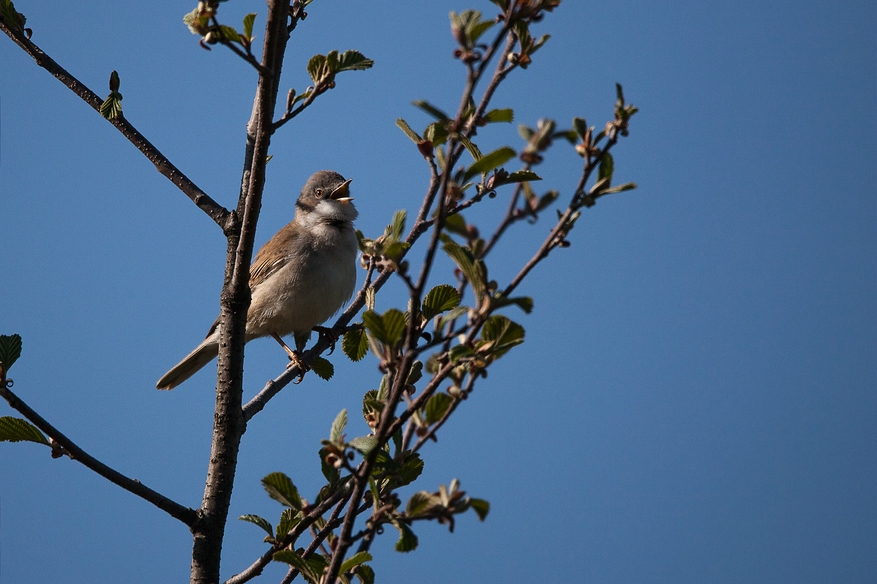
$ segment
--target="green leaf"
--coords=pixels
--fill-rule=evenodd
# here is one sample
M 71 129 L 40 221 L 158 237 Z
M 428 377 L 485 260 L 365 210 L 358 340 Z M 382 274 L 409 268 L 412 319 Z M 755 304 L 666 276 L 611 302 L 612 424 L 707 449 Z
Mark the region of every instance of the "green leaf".
M 297 510 L 290 508 L 286 508 L 281 514 L 276 530 L 276 539 L 281 539 L 287 535 L 291 529 L 301 521 L 301 515 Z
M 431 141 L 435 147 L 444 144 L 447 140 L 449 134 L 445 122 L 437 121 L 427 126 L 424 132 L 424 139 Z
M 514 149 L 506 146 L 493 151 L 479 159 L 471 165 L 464 175 L 464 182 L 478 174 L 484 174 L 500 166 L 515 157 L 517 154 Z
M 401 209 L 394 212 L 394 213 L 390 227 L 389 235 L 397 240 L 401 238 L 405 227 L 406 217 L 407 213 L 405 209 Z
M 541 180 L 543 179 L 532 170 L 519 170 L 508 175 L 502 182 L 502 184 Z
M 366 456 L 378 445 L 377 439 L 371 435 L 366 435 L 368 436 L 356 437 L 349 442 L 349 446 L 359 452 L 364 456 Z
M 426 491 L 419 491 L 410 498 L 406 506 L 406 514 L 410 517 L 416 517 L 428 514 L 434 507 L 441 504 L 440 498 L 433 494 Z
M 412 385 L 418 382 L 422 377 L 423 363 L 417 359 L 412 365 L 407 378 L 406 383 Z
M 436 107 L 427 101 L 423 100 L 417 100 L 411 103 L 427 113 L 441 122 L 446 122 L 450 120 L 449 116 L 442 110 Z
M 435 394 L 429 398 L 425 407 L 425 419 L 428 424 L 433 424 L 437 422 L 444 416 L 451 406 L 454 400 L 449 394 L 441 392 Z
M 47 445 L 51 445 L 40 430 L 27 421 L 23 419 L 12 417 L 0 417 L 0 441 L 11 442 L 27 441 Z
M 525 141 L 529 141 L 534 134 L 534 130 L 523 124 L 519 124 L 518 129 L 519 134 Z
M 219 36 L 224 40 L 228 42 L 240 42 L 240 34 L 232 27 L 225 25 L 220 25 L 219 30 Z
M 369 565 L 363 564 L 356 569 L 355 574 L 362 584 L 374 584 L 375 580 L 375 574 L 373 569 Z
M 404 119 L 398 118 L 396 121 L 396 125 L 416 144 L 420 143 L 422 140 L 420 136 L 412 129 Z
M 439 328 L 443 327 L 449 322 L 456 319 L 461 317 L 467 315 L 469 308 L 465 306 L 459 306 L 452 310 L 447 314 L 441 317 L 439 321 Z
M 364 70 L 371 68 L 375 64 L 373 60 L 367 58 L 361 53 L 355 50 L 348 50 L 341 54 L 337 62 L 337 67 L 336 71 L 341 71 Z
M 8 371 L 15 361 L 20 357 L 22 348 L 22 340 L 21 336 L 17 334 L 11 335 L 0 335 L 0 366 L 2 366 L 3 370 Z
M 424 463 L 420 457 L 419 453 L 410 453 L 406 453 L 404 461 L 399 469 L 397 476 L 397 482 L 396 487 L 406 486 L 418 478 L 423 471 Z
M 521 308 L 526 314 L 530 314 L 532 312 L 534 305 L 533 299 L 529 297 L 517 297 L 509 298 L 502 296 L 499 292 L 492 297 L 492 306 L 496 309 L 513 304 Z
M 598 180 L 607 179 L 607 186 L 612 177 L 614 169 L 614 162 L 612 156 L 607 151 L 602 156 L 598 170 Z
M 417 548 L 418 543 L 418 539 L 417 537 L 408 525 L 400 521 L 393 521 L 392 524 L 400 531 L 400 537 L 395 546 L 396 551 L 403 552 L 410 552 Z
M 601 191 L 601 194 L 612 194 L 632 190 L 637 188 L 637 184 L 633 182 L 629 182 L 617 186 L 606 189 Z
M 469 27 L 467 31 L 470 42 L 473 46 L 482 35 L 495 24 L 495 21 L 490 20 L 488 21 L 484 21 L 473 24 Z
M 475 512 L 479 519 L 479 520 L 484 521 L 489 512 L 490 506 L 489 502 L 482 499 L 470 498 L 469 503 L 471 507 Z
M 490 354 L 497 358 L 503 355 L 516 345 L 523 343 L 525 334 L 524 328 L 520 325 L 501 315 L 493 315 L 486 320 L 482 332 L 482 343 L 481 347 L 487 347 Z
M 122 109 L 121 101 L 123 96 L 118 92 L 114 91 L 107 97 L 100 107 L 100 114 L 106 119 L 110 120 L 115 119 L 121 115 Z
M 342 349 L 345 355 L 352 361 L 357 362 L 363 359 L 368 350 L 368 341 L 364 328 L 356 327 L 346 331 L 342 339 Z
M 334 373 L 334 367 L 330 361 L 320 356 L 315 356 L 310 365 L 312 371 L 321 378 L 327 381 L 333 377 Z
M 316 554 L 305 560 L 295 551 L 290 550 L 281 550 L 274 553 L 273 560 L 286 563 L 298 569 L 304 578 L 311 584 L 319 584 L 328 564 L 324 557 Z
M 391 347 L 396 345 L 401 339 L 405 329 L 406 325 L 405 315 L 400 311 L 394 308 L 386 311 L 382 316 L 373 311 L 366 311 L 363 315 L 363 321 L 369 333 L 377 340 Z
M 251 39 L 253 35 L 252 36 L 254 22 L 257 15 L 256 13 L 250 13 L 245 16 L 243 20 L 243 25 L 244 35 L 247 39 Z
M 460 293 L 453 286 L 446 284 L 442 284 L 435 287 L 428 292 L 423 301 L 422 314 L 425 319 L 429 320 L 441 313 L 454 308 L 459 305 L 461 298 Z
M 476 298 L 477 304 L 480 304 L 482 298 L 486 287 L 486 268 L 481 260 L 476 259 L 470 250 L 451 242 L 443 244 L 443 249 L 461 270 L 472 288 Z
M 296 487 L 288 476 L 281 472 L 274 472 L 263 478 L 261 482 L 263 486 L 271 498 L 286 506 L 297 510 L 301 510 L 302 502 Z
M 505 109 L 494 109 L 488 112 L 484 116 L 484 120 L 489 123 L 503 122 L 510 123 L 514 120 L 514 114 L 512 108 L 507 108 Z
M 586 122 L 583 118 L 575 117 L 573 119 L 573 126 L 575 131 L 580 137 L 584 139 L 588 131 L 588 127 Z
M 476 162 L 483 157 L 482 156 L 480 149 L 464 135 L 461 134 L 456 136 L 467 150 Z
M 309 61 L 307 67 L 308 73 L 315 85 L 316 84 L 323 79 L 326 75 L 331 74 L 327 66 L 327 57 L 319 54 L 313 56 Z
M 237 519 L 244 521 L 252 523 L 260 527 L 268 533 L 269 537 L 274 537 L 274 532 L 271 523 L 267 520 L 257 515 L 242 515 Z
M 337 444 L 342 444 L 343 440 L 342 436 L 348 420 L 347 411 L 346 409 L 342 409 L 336 417 L 332 424 L 330 432 L 330 442 Z
M 341 565 L 339 572 L 340 574 L 344 574 L 355 567 L 372 560 L 372 556 L 367 552 L 359 552 L 345 560 Z

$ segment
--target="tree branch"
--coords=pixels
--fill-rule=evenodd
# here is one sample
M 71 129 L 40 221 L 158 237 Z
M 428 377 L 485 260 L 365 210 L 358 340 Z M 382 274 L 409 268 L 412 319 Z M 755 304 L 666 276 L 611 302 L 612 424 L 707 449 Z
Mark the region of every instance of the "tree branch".
M 177 168 L 128 121 L 122 115 L 108 121 L 154 164 L 159 173 L 166 177 L 184 193 L 218 225 L 227 233 L 234 227 L 235 219 L 231 213 L 206 194 Z M 44 52 L 21 32 L 0 18 L 0 28 L 8 36 L 43 68 L 60 81 L 96 111 L 100 112 L 100 108 L 103 100 Z
M 0 384 L 0 394 L 10 405 L 49 437 L 53 442 L 58 444 L 70 458 L 82 464 L 94 472 L 120 487 L 149 502 L 190 527 L 196 523 L 197 515 L 193 509 L 185 507 L 176 502 L 144 485 L 138 480 L 127 477 L 91 456 L 33 410 L 4 385 Z

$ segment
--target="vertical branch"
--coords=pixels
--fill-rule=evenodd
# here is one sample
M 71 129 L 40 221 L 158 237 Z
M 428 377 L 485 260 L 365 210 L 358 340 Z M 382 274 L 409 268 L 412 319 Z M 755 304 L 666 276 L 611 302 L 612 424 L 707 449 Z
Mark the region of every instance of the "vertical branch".
M 220 342 L 213 436 L 206 484 L 198 521 L 193 530 L 194 537 L 191 576 L 191 583 L 207 584 L 219 581 L 221 550 L 231 499 L 241 438 L 246 428 L 242 407 L 242 379 L 247 312 L 250 304 L 249 270 L 265 178 L 265 167 L 272 130 L 272 122 L 284 52 L 288 38 L 287 26 L 289 13 L 288 1 L 270 0 L 260 74 L 253 111 L 247 130 L 247 143 L 240 197 L 236 211 L 239 228 L 228 235 L 226 269 L 221 299 L 220 323 Z

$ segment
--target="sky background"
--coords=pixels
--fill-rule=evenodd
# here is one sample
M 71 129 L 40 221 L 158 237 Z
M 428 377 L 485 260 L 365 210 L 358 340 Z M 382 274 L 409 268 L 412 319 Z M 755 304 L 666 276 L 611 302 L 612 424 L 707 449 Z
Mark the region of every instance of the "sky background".
M 616 181 L 637 181 L 639 190 L 601 199 L 577 224 L 570 249 L 555 252 L 519 290 L 536 300 L 532 315 L 512 314 L 527 329 L 527 342 L 500 361 L 424 454 L 427 463 L 418 488 L 431 490 L 457 476 L 468 493 L 493 504 L 485 524 L 463 516 L 452 534 L 437 524 L 418 525 L 419 550 L 399 555 L 392 528 L 373 547 L 378 582 L 391 582 L 872 582 L 877 581 L 877 120 L 877 10 L 873 2 L 566 2 L 534 29 L 553 36 L 527 71 L 517 71 L 495 95 L 494 106 L 515 108 L 515 125 L 492 125 L 478 134 L 482 149 L 521 144 L 515 126 L 549 116 L 567 127 L 575 115 L 600 128 L 611 115 L 616 81 L 640 110 L 615 153 Z M 112 127 L 4 37 L 0 39 L 0 334 L 21 334 L 24 354 L 11 370 L 15 392 L 86 450 L 122 472 L 191 507 L 201 504 L 214 403 L 210 367 L 173 392 L 156 392 L 155 380 L 199 342 L 216 315 L 226 249 L 221 231 Z M 465 69 L 454 59 L 447 13 L 471 7 L 495 13 L 490 3 L 316 0 L 291 40 L 282 88 L 305 89 L 310 55 L 354 48 L 376 61 L 372 71 L 341 74 L 337 87 L 274 137 L 257 245 L 290 220 L 297 191 L 313 171 L 329 167 L 352 179 L 363 233 L 376 237 L 397 208 L 416 209 L 428 182 L 428 169 L 412 144 L 393 124 L 401 116 L 420 129 L 430 120 L 409 102 L 422 98 L 453 112 L 459 100 Z M 120 72 L 125 116 L 198 185 L 228 208 L 235 204 L 255 74 L 227 50 L 204 51 L 180 21 L 196 2 L 119 3 L 17 0 L 37 44 L 101 96 L 112 69 Z M 44 446 L 0 443 L 0 583 L 181 582 L 188 578 L 192 537 L 182 524 L 68 459 L 52 460 Z M 380 382 L 374 359 L 355 366 L 337 352 L 332 382 L 313 377 L 288 388 L 251 422 L 244 438 L 231 516 L 254 512 L 276 522 L 281 510 L 258 483 L 269 472 L 284 470 L 310 499 L 321 484 L 316 451 L 341 407 L 358 413 L 362 394 Z M 490 263 L 491 277 L 507 282 L 547 233 L 550 221 L 517 225 Z M 245 568 L 266 549 L 258 527 L 231 519 L 224 546 L 223 578 Z M 571 194 L 582 162 L 568 145 L 558 144 L 538 171 L 545 179 L 538 189 Z M 271 341 L 248 344 L 245 390 L 249 397 L 284 368 L 285 358 Z M 266 10 L 262 1 L 234 1 L 222 5 L 223 20 L 236 25 L 247 12 L 257 12 L 258 44 Z M 503 192 L 478 215 L 486 232 L 509 195 Z M 400 303 L 401 287 L 394 283 L 378 296 L 381 310 Z M 366 434 L 365 422 L 351 414 L 350 434 Z M 286 570 L 274 565 L 260 581 L 277 582 Z

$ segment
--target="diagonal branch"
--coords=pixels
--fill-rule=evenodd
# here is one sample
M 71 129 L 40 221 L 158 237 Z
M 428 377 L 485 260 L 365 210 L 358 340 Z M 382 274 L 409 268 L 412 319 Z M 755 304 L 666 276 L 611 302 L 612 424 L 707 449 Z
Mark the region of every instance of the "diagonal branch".
M 129 478 L 91 456 L 33 410 L 4 385 L 0 385 L 0 395 L 16 410 L 43 432 L 48 435 L 51 440 L 61 446 L 68 456 L 116 485 L 149 502 L 190 527 L 196 522 L 197 514 L 193 509 L 185 507 L 176 502 L 144 485 L 138 480 Z
M 204 192 L 175 166 L 128 121 L 122 116 L 107 121 L 112 124 L 139 150 L 154 164 L 159 173 L 166 177 L 184 193 L 218 225 L 227 233 L 233 226 L 235 221 L 233 215 Z M 99 112 L 103 100 L 44 52 L 21 32 L 0 18 L 0 29 L 37 62 L 37 64 L 55 77 L 95 110 Z

